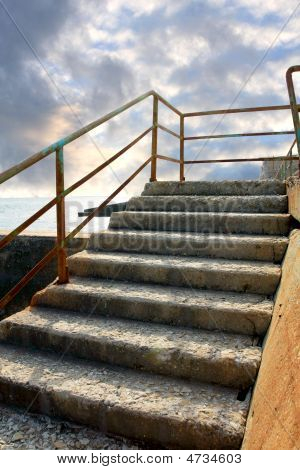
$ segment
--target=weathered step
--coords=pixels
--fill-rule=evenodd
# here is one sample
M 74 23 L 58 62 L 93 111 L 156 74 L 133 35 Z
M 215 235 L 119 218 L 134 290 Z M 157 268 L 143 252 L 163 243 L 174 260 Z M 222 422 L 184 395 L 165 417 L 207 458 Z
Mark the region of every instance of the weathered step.
M 287 247 L 288 239 L 284 237 L 260 236 L 231 235 L 164 232 L 121 230 L 108 230 L 92 234 L 90 238 L 88 247 L 92 250 L 119 251 L 123 252 L 144 253 L 218 258 L 233 259 L 256 260 L 276 262 L 281 262 Z
M 253 345 L 253 338 L 249 336 L 199 330 L 120 319 L 88 316 L 72 312 L 41 308 L 25 309 L 0 323 L 0 340 L 30 347 L 36 347 L 74 355 L 79 357 L 132 368 L 136 368 L 165 375 L 191 379 L 243 389 L 253 384 L 261 359 L 261 350 Z
M 95 427 L 107 433 L 152 442 L 168 448 L 197 449 L 239 449 L 242 441 L 249 404 L 248 400 L 241 402 L 236 399 L 237 394 L 235 390 L 219 386 L 194 383 L 180 379 L 165 378 L 127 369 L 91 363 L 85 360 L 74 360 L 65 357 L 21 348 L 9 345 L 0 345 L 0 392 L 2 401 L 27 408 L 31 411 L 58 416 L 80 423 Z
M 167 287 L 156 285 L 141 284 L 74 277 L 69 284 L 61 285 L 51 285 L 33 296 L 32 305 L 46 306 L 66 310 L 71 310 L 88 314 L 126 318 L 147 321 L 213 330 L 221 330 L 234 333 L 263 335 L 267 330 L 272 316 L 273 302 L 260 295 L 228 292 L 204 291 L 198 289 Z
M 140 230 L 167 231 L 207 233 L 225 233 L 275 235 L 287 235 L 289 231 L 290 219 L 290 215 L 286 214 L 255 214 L 200 212 L 155 212 L 133 211 L 114 212 L 110 218 L 109 228 L 126 228 Z
M 70 257 L 68 263 L 71 274 L 79 276 L 92 277 L 97 277 L 108 279 L 150 283 L 174 286 L 227 291 L 256 293 L 258 294 L 273 295 L 278 285 L 281 273 L 280 267 L 271 263 L 227 260 L 175 256 L 106 252 L 83 251 Z
M 151 182 L 146 184 L 142 196 L 165 195 L 251 195 L 282 195 L 286 194 L 286 187 L 285 183 L 274 179 L 269 179 L 265 180 L 260 180 L 244 181 L 240 180 L 234 181 L 190 181 L 186 182 L 168 181 Z
M 179 196 L 148 196 L 134 197 L 129 200 L 126 207 L 130 211 L 162 211 L 185 212 L 227 212 L 250 213 L 286 213 L 288 210 L 287 196 L 283 195 L 261 196 Z

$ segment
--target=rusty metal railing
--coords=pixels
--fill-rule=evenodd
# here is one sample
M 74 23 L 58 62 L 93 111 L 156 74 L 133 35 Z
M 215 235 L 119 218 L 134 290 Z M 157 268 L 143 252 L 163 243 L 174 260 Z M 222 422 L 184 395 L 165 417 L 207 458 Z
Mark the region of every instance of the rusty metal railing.
M 297 104 L 296 95 L 292 77 L 293 73 L 300 71 L 300 66 L 292 66 L 287 70 L 286 75 L 286 79 L 287 85 L 290 101 L 293 120 L 294 127 L 295 131 L 295 139 L 292 144 L 287 154 L 287 157 L 292 157 L 293 153 L 293 149 L 296 144 L 298 156 L 300 153 L 300 130 L 299 111 L 299 107 Z M 297 172 L 293 166 L 293 160 L 290 158 L 289 160 L 285 159 L 282 163 L 277 172 L 275 176 L 285 180 L 289 176 L 293 176 L 297 174 L 300 178 L 300 159 L 298 159 L 298 168 Z
M 96 215 L 120 192 L 151 162 L 151 181 L 156 180 L 156 161 L 158 128 L 170 133 L 174 132 L 158 124 L 158 102 L 162 103 L 181 118 L 182 113 L 156 92 L 150 89 L 150 91 L 129 102 L 123 106 L 108 114 L 96 120 L 44 149 L 0 174 L 0 185 L 50 155 L 55 153 L 56 171 L 56 196 L 14 230 L 0 240 L 0 249 L 2 249 L 40 217 L 56 205 L 57 233 L 57 241 L 53 249 L 48 252 L 0 301 L 0 310 L 4 308 L 37 273 L 56 256 L 58 261 L 58 283 L 67 283 L 69 279 L 66 252 L 66 244 L 78 234 L 87 223 Z M 143 101 L 153 95 L 153 125 L 139 135 L 127 145 L 102 164 L 68 188 L 64 188 L 64 160 L 63 149 L 68 144 L 116 116 Z M 101 204 L 84 219 L 76 228 L 66 235 L 65 218 L 65 197 L 101 171 L 135 145 L 152 131 L 152 155 L 128 178 Z
M 292 73 L 300 71 L 300 66 L 295 66 L 288 69 L 287 74 L 287 82 L 290 100 L 290 105 L 283 105 L 249 108 L 225 109 L 187 113 L 183 113 L 176 108 L 156 92 L 151 90 L 112 112 L 96 120 L 44 149 L 0 174 L 0 184 L 5 182 L 50 155 L 55 153 L 56 173 L 56 196 L 14 230 L 0 240 L 0 249 L 8 245 L 13 239 L 54 206 L 56 206 L 57 224 L 57 241 L 54 247 L 0 300 L 0 310 L 4 308 L 37 273 L 50 261 L 57 256 L 57 283 L 67 283 L 69 279 L 66 252 L 67 243 L 79 233 L 85 225 L 111 202 L 147 165 L 151 162 L 151 172 L 150 181 L 157 181 L 157 159 L 164 160 L 179 164 L 179 181 L 185 181 L 184 168 L 186 164 L 256 161 L 281 160 L 288 161 L 299 160 L 300 150 L 300 133 L 299 114 L 300 106 L 297 104 L 292 77 Z M 68 144 L 151 96 L 153 97 L 152 125 L 110 158 L 68 188 L 64 188 L 64 147 Z M 65 197 L 100 172 L 134 146 L 152 131 L 151 156 L 133 173 L 102 203 L 88 215 L 76 228 L 66 235 L 65 218 Z M 184 160 L 185 141 L 192 140 L 228 138 L 251 136 L 283 135 L 295 134 L 295 141 L 287 156 L 232 159 L 198 160 Z M 241 134 L 226 134 L 195 136 L 185 136 L 185 119 L 194 116 L 201 116 L 250 112 L 270 111 L 291 109 L 293 118 L 294 131 L 264 132 L 253 132 Z M 168 133 L 180 141 L 179 150 L 179 159 L 158 154 L 158 129 Z M 180 122 L 180 134 L 175 132 L 160 124 L 158 120 L 159 102 L 179 116 Z M 297 142 L 298 156 L 292 156 L 292 148 Z

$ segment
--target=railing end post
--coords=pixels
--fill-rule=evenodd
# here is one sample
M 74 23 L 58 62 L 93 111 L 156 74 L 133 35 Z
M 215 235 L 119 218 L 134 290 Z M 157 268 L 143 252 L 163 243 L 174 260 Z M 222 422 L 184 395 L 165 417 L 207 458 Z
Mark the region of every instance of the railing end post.
M 180 182 L 184 182 L 185 181 L 184 170 L 184 115 L 181 115 L 180 118 Z
M 69 278 L 67 262 L 67 258 L 65 248 L 65 199 L 63 194 L 64 192 L 64 164 L 63 147 L 61 147 L 56 150 L 56 195 L 58 198 L 56 205 L 57 211 L 57 241 L 58 247 L 57 252 L 58 274 L 58 284 L 64 284 L 69 282 Z
M 58 284 L 64 284 L 69 283 L 69 271 L 68 266 L 66 260 L 65 250 L 57 255 L 62 258 L 59 260 L 60 267 L 58 271 L 57 285 Z
M 151 164 L 151 171 L 150 182 L 158 181 L 157 180 L 157 159 L 158 137 L 158 98 L 156 94 L 154 94 L 153 97 L 153 116 L 152 137 L 152 146 L 151 157 L 152 155 Z

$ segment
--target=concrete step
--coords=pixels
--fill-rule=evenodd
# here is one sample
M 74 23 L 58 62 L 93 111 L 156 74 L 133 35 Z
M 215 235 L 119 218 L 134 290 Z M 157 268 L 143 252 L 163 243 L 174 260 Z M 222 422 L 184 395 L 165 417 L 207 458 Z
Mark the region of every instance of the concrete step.
M 94 427 L 106 433 L 147 441 L 169 448 L 196 449 L 239 449 L 242 441 L 249 404 L 248 400 L 242 402 L 237 400 L 236 390 L 219 386 L 195 383 L 180 379 L 167 378 L 122 368 L 91 363 L 85 360 L 73 359 L 9 345 L 0 345 L 0 394 L 3 402 L 24 407 L 30 411 L 57 416 Z
M 29 347 L 36 347 L 74 355 L 78 357 L 160 374 L 190 379 L 243 389 L 252 385 L 257 374 L 261 358 L 261 349 L 253 345 L 253 338 L 249 336 L 199 330 L 120 319 L 88 316 L 77 313 L 41 308 L 25 309 L 0 323 L 0 340 Z
M 288 239 L 284 237 L 266 236 L 259 236 L 207 234 L 144 231 L 124 230 L 109 230 L 92 234 L 90 238 L 88 248 L 92 250 L 121 251 L 121 252 L 144 253 L 219 258 L 269 261 L 278 263 L 282 260 L 288 244 Z
M 127 204 L 126 209 L 130 211 L 162 211 L 185 212 L 227 212 L 250 213 L 288 213 L 288 205 L 287 196 L 283 195 L 260 196 L 176 196 L 148 196 L 134 197 L 129 200 Z
M 265 180 L 244 181 L 240 180 L 234 181 L 190 181 L 185 182 L 171 181 L 160 181 L 148 183 L 145 186 L 142 196 L 170 195 L 203 195 L 207 196 L 212 195 L 247 195 L 251 196 L 256 195 L 282 195 L 286 194 L 286 187 L 285 183 L 274 179 L 269 179 Z
M 109 225 L 110 228 L 126 228 L 140 230 L 167 231 L 209 233 L 231 233 L 250 234 L 273 235 L 286 235 L 289 233 L 290 215 L 286 214 L 255 214 L 200 212 L 165 212 L 125 211 L 112 214 Z
M 77 277 L 73 277 L 68 285 L 51 285 L 36 294 L 32 300 L 32 305 L 49 307 L 80 312 L 86 315 L 90 314 L 139 320 L 157 323 L 224 331 L 252 335 L 264 335 L 269 325 L 272 314 L 273 302 L 260 295 L 229 292 L 206 291 L 195 289 L 142 284 Z
M 185 287 L 226 291 L 244 292 L 270 295 L 274 294 L 279 282 L 281 274 L 280 266 L 270 263 L 254 261 L 240 261 L 187 257 L 127 253 L 84 251 L 67 258 L 71 275 L 86 277 L 98 277 L 107 279 Z

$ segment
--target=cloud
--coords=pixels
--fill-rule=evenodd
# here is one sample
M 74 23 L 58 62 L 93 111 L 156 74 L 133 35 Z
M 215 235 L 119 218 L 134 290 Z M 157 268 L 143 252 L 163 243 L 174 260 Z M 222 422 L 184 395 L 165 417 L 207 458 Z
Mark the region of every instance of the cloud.
M 297 62 L 299 39 L 299 11 L 282 33 L 252 78 L 247 80 L 295 6 L 286 7 L 286 2 L 280 1 L 215 0 L 211 1 L 183 0 L 147 0 L 123 2 L 119 0 L 82 0 L 72 1 L 34 0 L 25 3 L 20 0 L 6 1 L 9 11 L 40 58 L 44 68 L 38 62 L 28 46 L 4 11 L 0 8 L 0 23 L 2 40 L 0 70 L 1 99 L 0 116 L 0 169 L 4 170 L 38 150 L 150 89 L 155 89 L 183 111 L 225 108 L 235 102 L 234 107 L 287 103 L 285 72 L 288 66 Z M 69 173 L 67 180 L 74 181 L 126 144 L 151 123 L 151 98 L 137 109 L 123 115 L 91 133 L 92 140 L 86 137 L 66 148 L 66 169 Z M 291 128 L 291 120 L 287 114 L 275 115 L 258 114 L 250 116 L 242 115 L 224 119 L 219 125 L 220 117 L 187 121 L 187 132 L 203 134 L 212 131 L 218 124 L 218 132 L 248 132 L 252 130 L 283 130 Z M 22 175 L 15 181 L 3 185 L 2 194 L 15 193 L 54 194 L 54 158 L 49 156 L 45 162 Z M 206 148 L 216 156 L 223 154 L 238 155 L 245 151 L 263 155 L 283 151 L 284 143 L 261 138 L 247 144 L 243 141 L 215 143 L 204 147 L 201 158 L 206 158 Z M 149 142 L 131 151 L 128 165 L 123 159 L 95 183 L 86 186 L 87 194 L 98 191 L 98 184 L 110 188 L 129 176 L 127 172 L 150 154 Z M 229 177 L 234 168 L 219 164 L 217 169 L 194 172 L 200 178 Z M 160 118 L 163 124 L 178 131 L 179 120 L 160 106 Z M 178 155 L 178 141 L 164 138 L 160 144 L 167 155 Z M 245 163 L 243 169 L 237 171 L 237 177 L 257 176 L 258 166 Z M 160 162 L 162 178 L 175 178 L 177 171 L 172 164 Z M 198 142 L 193 147 L 187 147 L 187 154 L 197 155 L 203 144 Z M 138 185 L 132 184 L 132 191 L 136 193 Z

